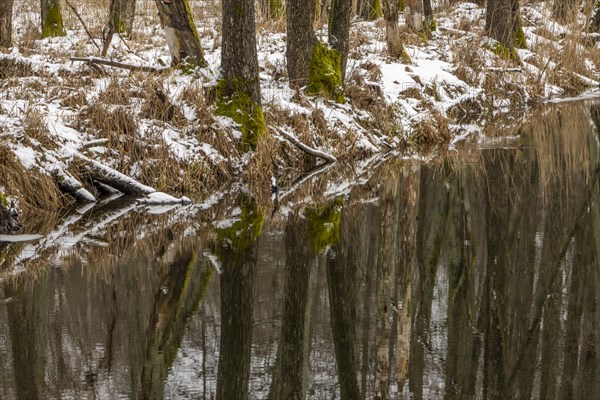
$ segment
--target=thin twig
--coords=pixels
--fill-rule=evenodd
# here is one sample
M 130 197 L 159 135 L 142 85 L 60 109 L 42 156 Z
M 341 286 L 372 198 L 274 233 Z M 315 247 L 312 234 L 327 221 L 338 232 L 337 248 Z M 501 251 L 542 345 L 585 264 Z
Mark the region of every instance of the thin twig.
M 306 145 L 299 140 L 295 137 L 291 135 L 281 128 L 277 128 L 277 132 L 282 135 L 285 139 L 304 152 L 314 157 L 319 158 L 331 163 L 334 163 L 338 160 L 332 155 L 310 147 Z

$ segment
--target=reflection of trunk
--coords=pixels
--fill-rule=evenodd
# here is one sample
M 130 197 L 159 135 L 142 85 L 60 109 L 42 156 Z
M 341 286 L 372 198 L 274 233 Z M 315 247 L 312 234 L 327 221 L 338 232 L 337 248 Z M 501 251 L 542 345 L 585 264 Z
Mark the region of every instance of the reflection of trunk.
M 373 290 L 374 288 L 373 282 L 376 271 L 378 247 L 379 215 L 377 207 L 371 204 L 367 204 L 365 213 L 366 217 L 365 229 L 368 236 L 368 244 L 364 254 L 366 257 L 364 265 L 365 287 L 364 292 L 362 316 L 362 355 L 361 378 L 361 399 L 367 399 L 367 379 L 369 372 L 371 339 L 370 334 L 371 330 L 372 306 L 372 300 L 374 296 Z
M 416 400 L 423 398 L 423 375 L 425 360 L 425 348 L 428 342 L 428 335 L 436 274 L 441 252 L 448 216 L 448 193 L 444 185 L 444 180 L 440 178 L 438 174 L 424 166 L 421 171 L 421 179 L 419 193 L 418 217 L 419 225 L 417 230 L 415 256 L 418 269 L 415 282 L 413 286 L 415 293 L 412 309 L 413 317 L 413 329 L 410 348 L 410 356 L 409 387 Z
M 473 236 L 470 230 L 470 191 L 477 190 L 476 182 L 469 170 L 465 179 L 457 179 L 451 186 L 450 196 L 451 214 L 449 219 L 448 242 L 449 255 L 448 318 L 448 353 L 446 357 L 446 399 L 470 399 L 475 398 L 475 388 L 479 354 L 477 355 L 478 339 L 473 328 L 475 316 L 473 312 L 476 308 L 474 297 L 475 288 L 474 265 L 472 247 L 480 243 L 473 242 L 468 246 L 464 244 Z
M 390 176 L 383 185 L 380 191 L 380 236 L 377 267 L 376 304 L 376 335 L 375 339 L 376 351 L 375 394 L 375 399 L 389 399 L 390 369 L 390 336 L 392 324 L 392 309 L 393 277 L 396 247 L 397 206 L 396 201 L 398 186 L 396 179 Z
M 303 218 L 299 220 L 291 216 L 286 228 L 285 240 L 286 254 L 286 280 L 284 292 L 282 331 L 271 389 L 269 395 L 269 399 L 305 399 L 307 392 L 307 383 L 309 354 L 310 300 L 311 248 L 306 227 L 306 222 Z
M 217 381 L 217 400 L 239 399 L 246 400 L 249 394 L 248 386 L 250 369 L 256 268 L 257 264 L 258 238 L 262 230 L 263 214 L 258 208 L 254 200 L 246 196 L 240 196 L 239 205 L 242 210 L 238 220 L 231 227 L 217 230 L 217 252 L 222 263 L 222 273 L 220 277 L 221 318 L 220 351 Z
M 408 373 L 410 350 L 410 343 L 412 323 L 412 280 L 414 267 L 416 212 L 418 202 L 419 174 L 411 169 L 407 168 L 402 171 L 402 179 L 400 185 L 400 212 L 397 221 L 400 230 L 398 234 L 399 258 L 396 266 L 397 286 L 395 295 L 397 304 L 396 327 L 396 378 L 398 385 L 398 391 L 402 390 L 408 378 Z
M 248 399 L 248 389 L 251 355 L 251 350 L 253 323 L 254 291 L 254 284 L 256 269 L 257 244 L 254 244 L 236 257 L 232 252 L 225 251 L 223 258 L 223 271 L 221 275 L 221 323 L 220 354 L 218 371 L 217 394 L 216 399 L 221 400 L 236 399 L 243 400 Z
M 168 267 L 156 288 L 154 305 L 150 317 L 145 340 L 145 349 L 144 362 L 142 370 L 141 386 L 138 391 L 138 397 L 144 399 L 162 399 L 167 376 L 181 343 L 186 325 L 189 319 L 195 312 L 202 298 L 212 270 L 207 270 L 199 265 L 195 254 L 187 254 Z
M 45 355 L 45 346 L 48 339 L 49 312 L 48 305 L 48 292 L 50 273 L 44 273 L 33 287 L 16 288 L 9 284 L 5 285 L 5 294 L 7 298 L 12 297 L 17 299 L 7 304 L 10 337 L 17 398 L 22 399 L 35 399 L 44 397 Z M 62 358 L 62 353 L 57 356 Z
M 355 348 L 356 343 L 357 299 L 357 292 L 356 277 L 357 273 L 358 241 L 360 237 L 360 226 L 355 223 L 351 215 L 344 213 L 341 218 L 340 241 L 327 256 L 327 270 L 332 330 L 340 388 L 341 399 L 360 399 L 360 393 L 357 378 L 357 366 Z

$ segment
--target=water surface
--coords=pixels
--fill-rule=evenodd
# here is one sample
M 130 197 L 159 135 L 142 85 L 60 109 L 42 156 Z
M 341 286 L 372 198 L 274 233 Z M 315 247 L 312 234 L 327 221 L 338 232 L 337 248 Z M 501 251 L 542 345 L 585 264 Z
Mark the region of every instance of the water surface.
M 395 159 L 373 166 L 368 178 L 323 173 L 282 192 L 276 204 L 261 201 L 238 189 L 201 205 L 170 210 L 141 208 L 128 201 L 116 201 L 91 209 L 80 209 L 30 228 L 47 236 L 31 243 L 0 243 L 0 399 L 238 399 L 339 398 L 472 399 L 478 398 L 593 399 L 600 395 L 600 214 L 598 106 L 586 102 L 547 107 L 544 113 L 517 129 L 486 133 L 487 139 L 458 143 L 457 150 L 428 163 Z

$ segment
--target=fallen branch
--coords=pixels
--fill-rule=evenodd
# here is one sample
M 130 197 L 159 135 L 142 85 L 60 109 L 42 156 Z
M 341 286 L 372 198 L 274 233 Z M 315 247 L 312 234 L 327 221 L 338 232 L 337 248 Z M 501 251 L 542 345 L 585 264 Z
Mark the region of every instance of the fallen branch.
M 491 72 L 517 72 L 521 73 L 523 71 L 522 68 L 508 68 L 492 67 L 488 67 L 487 70 Z
M 277 128 L 277 132 L 282 135 L 284 139 L 285 139 L 302 151 L 314 157 L 319 158 L 331 163 L 335 163 L 337 160 L 334 156 L 316 149 L 310 147 L 306 145 L 299 140 L 295 137 L 291 135 L 281 128 Z
M 142 66 L 139 65 L 129 64 L 101 58 L 95 57 L 71 57 L 69 60 L 79 62 L 85 62 L 89 63 L 93 65 L 97 64 L 110 66 L 113 67 L 125 69 L 132 71 L 155 72 L 161 72 L 169 68 L 164 67 Z

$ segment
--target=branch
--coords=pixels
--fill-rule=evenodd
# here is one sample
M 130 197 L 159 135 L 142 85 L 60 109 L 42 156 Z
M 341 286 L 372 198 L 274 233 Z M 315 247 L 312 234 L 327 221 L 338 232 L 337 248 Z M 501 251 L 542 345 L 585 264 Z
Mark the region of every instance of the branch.
M 157 72 L 161 72 L 169 68 L 164 68 L 149 66 L 144 66 L 129 64 L 101 58 L 95 57 L 71 57 L 70 61 L 85 62 L 92 64 L 98 64 L 110 66 L 118 68 L 126 69 L 132 71 Z
M 291 135 L 281 128 L 277 128 L 277 132 L 279 132 L 285 139 L 304 152 L 314 157 L 319 158 L 331 163 L 335 163 L 337 160 L 334 156 L 316 149 L 310 147 L 306 145 L 299 140 L 295 137 Z
M 72 10 L 81 23 L 85 31 L 93 43 L 97 48 L 99 50 L 101 50 L 85 24 L 82 18 L 76 9 L 70 2 L 69 0 L 65 0 L 66 3 Z

